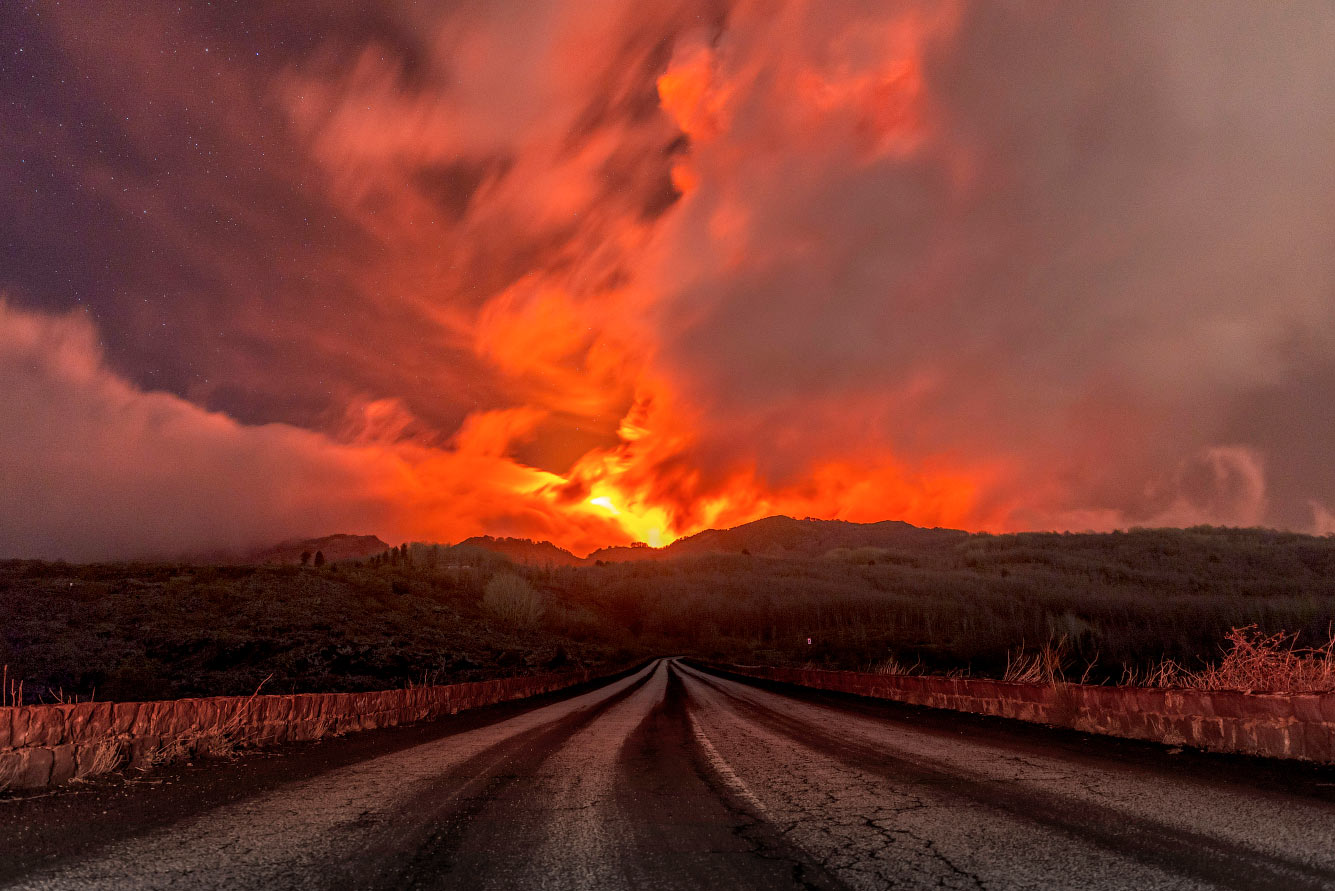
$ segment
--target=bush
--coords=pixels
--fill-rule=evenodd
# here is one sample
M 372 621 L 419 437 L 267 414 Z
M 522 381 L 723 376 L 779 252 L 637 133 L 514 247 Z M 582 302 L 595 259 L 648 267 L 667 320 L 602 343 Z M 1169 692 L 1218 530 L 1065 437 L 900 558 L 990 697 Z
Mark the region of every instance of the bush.
M 493 616 L 508 625 L 518 628 L 534 628 L 543 617 L 544 609 L 541 597 L 525 579 L 513 572 L 503 571 L 493 576 L 486 586 L 483 596 L 483 608 Z
M 1190 688 L 1206 690 L 1231 690 L 1248 692 L 1327 693 L 1335 692 L 1335 634 L 1320 647 L 1298 647 L 1296 634 L 1278 633 L 1266 634 L 1254 626 L 1235 628 L 1228 635 L 1229 647 L 1219 662 L 1199 671 L 1186 670 L 1172 661 L 1165 661 L 1145 679 L 1131 678 L 1149 686 Z

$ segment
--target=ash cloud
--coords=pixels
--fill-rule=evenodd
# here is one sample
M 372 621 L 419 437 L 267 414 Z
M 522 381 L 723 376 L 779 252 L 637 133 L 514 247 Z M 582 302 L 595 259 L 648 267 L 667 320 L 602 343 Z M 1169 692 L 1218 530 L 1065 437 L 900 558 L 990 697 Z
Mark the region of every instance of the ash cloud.
M 260 1 L 225 19 L 205 4 L 104 3 L 97 10 L 0 8 L 6 105 L 0 108 L 0 150 L 23 161 L 0 170 L 11 211 L 0 223 L 1 342 L 23 407 L 0 418 L 9 499 L 0 551 L 73 557 L 158 553 L 347 528 L 401 538 L 523 533 L 579 548 L 781 512 L 862 520 L 890 518 L 998 530 L 1217 522 L 1330 531 L 1335 484 L 1326 456 L 1335 383 L 1335 210 L 1317 197 L 1335 193 L 1335 18 L 1328 5 L 748 2 L 462 4 L 439 9 L 312 0 L 296 5 Z M 42 351 L 83 357 L 69 367 L 48 363 Z M 613 517 L 587 507 L 594 496 L 617 506 Z
M 1335 62 L 1326 50 L 1335 18 L 1322 6 L 1204 8 L 1173 4 L 1064 7 L 1040 4 L 962 4 L 947 15 L 928 6 L 836 4 L 819 12 L 793 5 L 789 16 L 737 15 L 711 54 L 708 90 L 724 109 L 719 130 L 693 142 L 690 164 L 699 186 L 669 222 L 658 273 L 668 297 L 659 308 L 668 364 L 689 370 L 691 399 L 709 411 L 705 450 L 719 456 L 738 441 L 781 445 L 752 455 L 770 481 L 796 480 L 817 455 L 837 455 L 850 442 L 878 442 L 910 465 L 942 456 L 1004 458 L 1009 468 L 981 494 L 974 519 L 1008 528 L 1061 526 L 1077 515 L 1101 514 L 1100 526 L 1171 520 L 1311 524 L 1312 514 L 1289 490 L 1262 509 L 1221 474 L 1217 494 L 1195 491 L 1209 475 L 1188 475 L 1182 498 L 1201 509 L 1165 512 L 1164 493 L 1182 463 L 1210 463 L 1236 446 L 1263 457 L 1267 474 L 1247 474 L 1259 488 L 1307 464 L 1306 480 L 1320 479 L 1309 457 L 1328 432 L 1310 408 L 1284 415 L 1273 434 L 1258 430 L 1260 390 L 1285 395 L 1302 386 L 1314 407 L 1330 396 L 1293 358 L 1287 342 L 1306 331 L 1316 355 L 1329 355 L 1335 310 L 1331 252 L 1335 212 L 1311 196 L 1327 193 L 1335 167 Z M 879 119 L 856 92 L 869 82 L 899 96 L 898 114 Z M 879 49 L 860 56 L 848 49 L 879 29 Z
M 571 517 L 544 494 L 555 480 L 503 457 L 510 438 L 525 435 L 522 418 L 475 416 L 465 434 L 448 447 L 432 447 L 396 438 L 378 439 L 364 426 L 357 442 L 344 442 L 287 424 L 245 425 L 167 393 L 141 391 L 107 368 L 92 325 L 79 313 L 61 316 L 23 311 L 0 301 L 0 374 L 6 382 L 5 419 L 0 429 L 0 552 L 10 557 L 81 560 L 166 557 L 230 551 L 236 553 L 289 538 L 325 534 L 330 530 L 373 531 L 392 540 L 458 540 L 485 528 L 516 536 L 561 537 L 586 551 L 622 534 L 600 517 Z M 380 419 L 394 408 L 372 405 L 367 416 Z

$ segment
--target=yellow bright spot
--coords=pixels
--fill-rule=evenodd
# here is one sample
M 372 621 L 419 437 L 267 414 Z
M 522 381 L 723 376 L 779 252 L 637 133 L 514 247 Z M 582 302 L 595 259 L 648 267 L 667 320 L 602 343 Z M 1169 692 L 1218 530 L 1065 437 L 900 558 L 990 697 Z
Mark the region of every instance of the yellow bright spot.
M 611 501 L 609 497 L 603 496 L 589 499 L 589 504 L 604 508 L 610 512 L 615 516 L 621 514 Z
M 631 498 L 629 506 L 619 493 L 613 493 L 624 506 L 619 508 L 613 500 L 613 495 L 596 495 L 587 499 L 585 503 L 592 507 L 596 507 L 616 518 L 616 523 L 631 537 L 635 540 L 656 548 L 670 544 L 676 537 L 670 533 L 670 518 L 664 510 L 658 507 L 644 508 Z M 605 486 L 597 485 L 593 491 L 606 490 Z

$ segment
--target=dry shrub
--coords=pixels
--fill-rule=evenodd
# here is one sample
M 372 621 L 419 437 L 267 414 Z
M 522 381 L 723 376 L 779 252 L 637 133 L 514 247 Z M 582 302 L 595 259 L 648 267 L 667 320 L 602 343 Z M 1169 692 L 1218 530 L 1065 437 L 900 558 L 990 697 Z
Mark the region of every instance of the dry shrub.
M 216 758 L 232 757 L 238 750 L 258 741 L 251 739 L 246 719 L 252 712 L 251 706 L 260 694 L 264 685 L 273 677 L 269 674 L 248 698 L 245 706 L 237 709 L 221 726 L 205 732 L 188 733 L 164 740 L 147 755 L 145 769 L 150 768 L 197 756 Z
M 73 781 L 82 781 L 113 772 L 123 763 L 126 752 L 125 744 L 119 740 L 106 740 L 90 747 L 91 751 L 81 751 Z
M 1064 636 L 1056 640 L 1049 640 L 1038 652 L 1028 652 L 1021 650 L 1015 653 L 1008 653 L 1003 680 L 1019 683 L 1056 684 L 1065 681 L 1065 669 L 1070 660 L 1070 641 Z
M 186 734 L 164 740 L 148 754 L 143 767 L 147 769 L 195 757 L 230 758 L 245 745 L 239 721 L 233 721 L 224 727 L 209 733 Z
M 906 676 L 923 675 L 925 671 L 920 661 L 910 665 L 906 665 L 895 658 L 891 656 L 872 666 L 870 672 L 876 674 Z
M 9 678 L 8 664 L 5 664 L 0 675 L 0 707 L 15 706 L 20 706 L 24 704 L 23 681 Z
M 1162 662 L 1144 675 L 1129 679 L 1144 686 L 1189 688 L 1212 691 L 1307 693 L 1335 693 L 1335 633 L 1325 645 L 1317 647 L 1298 647 L 1298 634 L 1282 632 L 1267 635 L 1254 625 L 1232 629 L 1227 637 L 1230 646 L 1220 662 L 1198 671 L 1190 671 L 1171 661 Z
M 493 576 L 485 588 L 482 603 L 485 610 L 503 623 L 519 628 L 533 628 L 541 620 L 544 610 L 541 596 L 523 577 L 511 572 L 500 572 Z

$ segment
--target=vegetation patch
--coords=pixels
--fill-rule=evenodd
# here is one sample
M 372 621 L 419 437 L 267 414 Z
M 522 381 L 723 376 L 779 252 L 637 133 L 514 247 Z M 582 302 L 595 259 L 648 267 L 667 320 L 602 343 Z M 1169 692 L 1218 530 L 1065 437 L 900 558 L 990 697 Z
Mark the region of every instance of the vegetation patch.
M 0 563 L 0 665 L 8 665 L 8 692 L 21 681 L 25 701 L 85 698 L 116 700 L 250 694 L 267 675 L 266 693 L 348 691 L 476 680 L 562 668 L 597 667 L 655 654 L 692 656 L 724 662 L 1025 679 L 1198 686 L 1208 689 L 1332 689 L 1331 625 L 1335 618 L 1335 539 L 1263 530 L 1204 528 L 1099 534 L 970 535 L 919 530 L 886 547 L 837 542 L 818 553 L 751 536 L 737 545 L 743 552 L 694 553 L 667 559 L 526 565 L 480 547 L 402 546 L 360 561 L 300 566 L 72 565 L 18 561 Z

